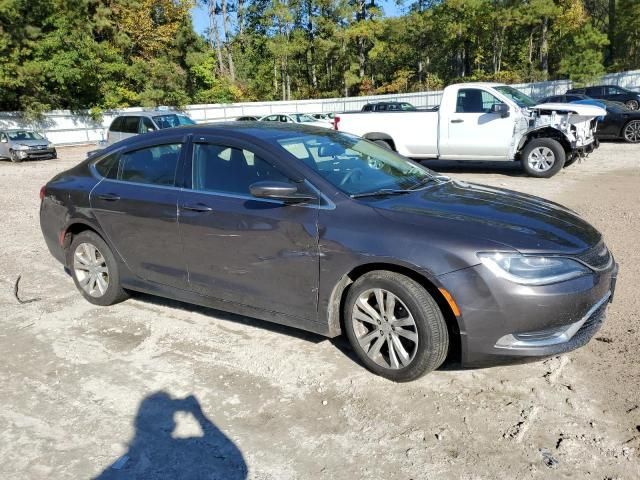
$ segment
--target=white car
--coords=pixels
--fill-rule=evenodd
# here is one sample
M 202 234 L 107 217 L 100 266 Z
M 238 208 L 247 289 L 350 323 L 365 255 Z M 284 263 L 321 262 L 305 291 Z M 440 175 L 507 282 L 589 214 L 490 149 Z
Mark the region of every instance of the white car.
M 509 86 L 495 83 L 467 83 L 451 85 L 444 89 L 440 106 L 422 111 L 367 112 L 345 113 L 334 118 L 335 129 L 358 135 L 394 150 L 407 157 L 418 159 L 520 161 L 527 174 L 536 177 L 550 177 L 580 157 L 589 153 L 599 145 L 594 136 L 598 118 L 607 114 L 600 106 L 553 103 L 539 105 L 521 92 Z
M 270 114 L 259 119 L 259 121 L 275 122 L 304 124 L 324 128 L 332 128 L 332 123 L 316 119 L 307 114 L 301 113 L 293 113 L 285 114 L 280 113 L 276 114 Z

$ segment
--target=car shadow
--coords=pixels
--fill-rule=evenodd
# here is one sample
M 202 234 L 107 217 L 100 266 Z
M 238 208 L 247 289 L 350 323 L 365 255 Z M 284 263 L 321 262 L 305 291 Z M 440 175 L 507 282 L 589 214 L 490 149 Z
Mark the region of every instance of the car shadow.
M 173 398 L 163 390 L 145 397 L 140 404 L 134 421 L 135 429 L 134 437 L 129 443 L 127 452 L 92 479 L 97 480 L 172 480 L 176 479 L 191 480 L 210 478 L 230 480 L 243 480 L 247 478 L 248 469 L 241 451 L 227 436 L 210 421 L 204 413 L 197 399 L 192 395 L 185 398 Z M 184 432 L 177 431 L 179 416 L 188 417 L 195 422 L 196 427 Z
M 131 297 L 146 303 L 173 308 L 189 312 L 195 312 L 224 321 L 228 321 L 266 330 L 296 338 L 316 344 L 328 339 L 324 336 L 296 328 L 242 315 L 232 313 L 198 305 L 179 301 L 144 293 L 131 291 L 130 293 Z
M 513 177 L 526 177 L 527 175 L 522 169 L 520 162 L 510 161 L 481 161 L 467 160 L 463 161 L 443 160 L 424 160 L 419 163 L 429 168 L 440 173 L 487 173 L 498 174 Z

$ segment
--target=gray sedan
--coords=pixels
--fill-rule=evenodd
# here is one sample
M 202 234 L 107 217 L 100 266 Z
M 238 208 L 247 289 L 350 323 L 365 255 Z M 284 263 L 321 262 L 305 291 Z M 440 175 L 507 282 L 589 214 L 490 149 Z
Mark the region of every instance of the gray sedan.
M 16 130 L 6 130 L 0 131 L 0 157 L 9 159 L 14 162 L 18 162 L 28 159 L 53 158 L 57 158 L 57 152 L 53 145 L 45 137 L 34 131 L 14 129 Z

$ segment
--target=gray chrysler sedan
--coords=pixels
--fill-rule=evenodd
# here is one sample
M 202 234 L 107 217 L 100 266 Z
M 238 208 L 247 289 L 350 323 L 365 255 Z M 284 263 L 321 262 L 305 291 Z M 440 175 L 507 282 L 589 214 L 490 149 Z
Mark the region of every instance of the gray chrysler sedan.
M 69 271 L 79 292 L 91 303 L 108 306 L 125 299 L 129 291 L 139 291 L 238 313 L 315 332 L 330 337 L 345 334 L 362 363 L 373 372 L 396 381 L 409 381 L 440 366 L 448 355 L 466 366 L 485 366 L 544 357 L 580 347 L 589 341 L 601 325 L 614 292 L 617 266 L 600 233 L 573 211 L 543 199 L 506 190 L 461 182 L 435 173 L 395 153 L 360 138 L 339 132 L 306 126 L 255 122 L 237 122 L 166 129 L 116 143 L 52 179 L 41 191 L 41 226 L 49 250 Z

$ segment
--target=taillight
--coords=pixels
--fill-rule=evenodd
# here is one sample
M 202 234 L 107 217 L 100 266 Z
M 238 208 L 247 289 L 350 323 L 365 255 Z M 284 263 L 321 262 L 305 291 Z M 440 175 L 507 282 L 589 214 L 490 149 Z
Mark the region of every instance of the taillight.
M 340 117 L 339 116 L 335 116 L 333 120 L 333 124 L 334 130 L 338 130 L 338 125 L 340 121 Z
M 43 200 L 45 196 L 45 192 L 46 186 L 42 186 L 40 190 L 39 195 L 41 201 Z

